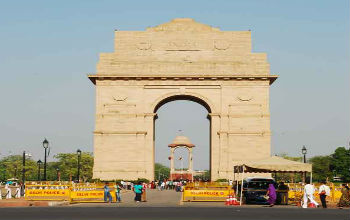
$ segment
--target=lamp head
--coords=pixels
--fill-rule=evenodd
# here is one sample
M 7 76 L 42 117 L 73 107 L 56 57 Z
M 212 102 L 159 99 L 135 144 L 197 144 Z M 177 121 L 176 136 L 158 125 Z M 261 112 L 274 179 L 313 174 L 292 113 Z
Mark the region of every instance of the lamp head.
M 43 142 L 43 146 L 46 150 L 48 147 L 49 143 L 45 137 L 45 140 Z
M 42 163 L 43 162 L 39 159 L 37 162 L 38 165 L 41 165 Z
M 307 148 L 306 150 L 305 144 L 302 149 L 302 153 L 304 156 L 307 152 Z
M 79 154 L 80 156 L 82 152 L 79 148 L 77 151 L 78 156 Z

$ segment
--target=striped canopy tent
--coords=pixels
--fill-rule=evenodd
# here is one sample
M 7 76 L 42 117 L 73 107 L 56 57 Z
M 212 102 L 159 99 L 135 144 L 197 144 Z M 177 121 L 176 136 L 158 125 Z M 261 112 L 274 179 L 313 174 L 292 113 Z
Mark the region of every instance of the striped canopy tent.
M 273 157 L 264 158 L 256 161 L 252 161 L 242 162 L 240 164 L 236 164 L 233 168 L 234 173 L 242 173 L 242 186 L 243 186 L 244 173 L 303 173 L 310 172 L 311 174 L 310 178 L 312 183 L 312 164 L 304 163 L 290 160 L 286 159 L 276 156 L 271 156 Z M 243 187 L 241 189 L 241 205 L 242 203 L 242 193 Z

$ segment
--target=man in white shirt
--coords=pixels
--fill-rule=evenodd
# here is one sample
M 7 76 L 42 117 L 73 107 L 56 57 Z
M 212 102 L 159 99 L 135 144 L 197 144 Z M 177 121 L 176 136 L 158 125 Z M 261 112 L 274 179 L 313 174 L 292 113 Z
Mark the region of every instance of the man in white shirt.
M 6 199 L 11 199 L 12 197 L 11 192 L 11 188 L 10 188 L 8 183 L 7 182 L 5 186 L 6 194 Z
M 314 185 L 310 184 L 310 180 L 307 180 L 306 183 L 307 183 L 304 187 L 303 206 L 302 204 L 303 209 L 308 207 L 308 201 L 309 199 L 311 204 L 312 202 L 315 206 L 319 206 L 319 205 L 314 199 L 313 195 L 315 191 L 315 189 Z
M 322 205 L 323 208 L 327 208 L 326 199 L 327 196 L 330 196 L 330 188 L 327 186 L 325 181 L 322 181 L 322 185 L 319 188 L 319 192 L 320 198 Z

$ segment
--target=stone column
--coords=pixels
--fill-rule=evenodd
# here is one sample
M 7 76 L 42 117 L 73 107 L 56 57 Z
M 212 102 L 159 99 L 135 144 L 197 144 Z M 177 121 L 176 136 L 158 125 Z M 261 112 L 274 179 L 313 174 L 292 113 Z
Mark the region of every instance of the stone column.
M 145 166 L 144 171 L 145 169 L 145 173 L 143 178 L 146 178 L 150 180 L 154 180 L 155 179 L 154 174 L 154 146 L 155 143 L 153 139 L 154 135 L 153 125 L 154 127 L 154 117 L 157 115 L 153 113 L 146 113 L 144 119 L 144 128 L 147 133 L 144 136 L 144 141 L 143 139 L 144 145 L 144 150 L 143 152 L 144 156 L 144 161 L 143 166 Z M 137 176 L 139 177 L 134 177 L 134 179 L 141 178 L 143 177 L 141 176 Z M 143 170 L 140 167 L 139 170 Z M 140 154 L 141 150 L 141 148 L 139 152 Z
M 220 173 L 222 165 L 220 160 L 222 152 L 220 148 L 220 141 L 219 137 L 220 129 L 220 119 L 219 114 L 216 114 L 210 113 L 211 121 L 211 159 L 210 157 L 211 163 L 211 180 L 214 181 L 220 178 Z
M 170 180 L 173 180 L 172 175 L 175 171 L 174 158 L 174 154 L 175 148 L 171 147 L 170 150 L 171 150 L 170 159 Z
M 193 163 L 192 152 L 192 148 L 188 148 L 189 152 L 189 164 L 188 173 L 192 174 L 191 175 L 191 179 L 193 182 Z

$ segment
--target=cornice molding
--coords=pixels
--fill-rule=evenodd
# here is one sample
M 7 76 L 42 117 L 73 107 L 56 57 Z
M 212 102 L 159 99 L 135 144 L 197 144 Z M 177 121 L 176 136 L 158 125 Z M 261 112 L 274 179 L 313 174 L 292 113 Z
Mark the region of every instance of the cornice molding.
M 229 76 L 225 75 L 207 75 L 203 76 L 199 75 L 195 76 L 183 75 L 168 75 L 164 76 L 140 75 L 136 75 L 132 76 L 128 75 L 107 75 L 91 74 L 87 74 L 88 78 L 96 85 L 96 80 L 138 80 L 140 81 L 145 80 L 149 81 L 153 80 L 172 81 L 184 80 L 189 81 L 205 81 L 203 80 L 212 81 L 262 81 L 266 80 L 270 82 L 270 86 L 278 77 L 278 75 L 233 75 Z

